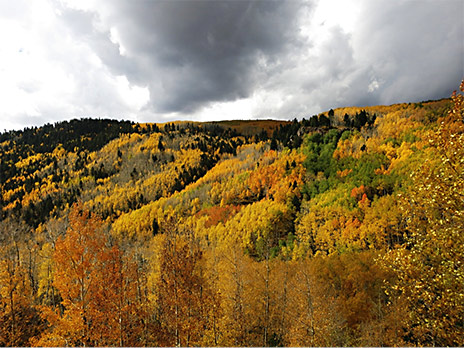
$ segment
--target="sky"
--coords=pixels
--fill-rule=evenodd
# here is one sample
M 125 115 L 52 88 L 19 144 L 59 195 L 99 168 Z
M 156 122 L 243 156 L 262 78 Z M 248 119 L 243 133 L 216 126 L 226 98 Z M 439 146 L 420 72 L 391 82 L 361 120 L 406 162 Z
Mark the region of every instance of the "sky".
M 126 119 L 138 122 L 167 122 L 175 120 L 274 119 L 300 119 L 341 106 L 387 105 L 402 102 L 412 102 L 449 97 L 464 76 L 464 0 L 228 0 L 0 0 L 0 131 L 35 126 L 82 117 Z

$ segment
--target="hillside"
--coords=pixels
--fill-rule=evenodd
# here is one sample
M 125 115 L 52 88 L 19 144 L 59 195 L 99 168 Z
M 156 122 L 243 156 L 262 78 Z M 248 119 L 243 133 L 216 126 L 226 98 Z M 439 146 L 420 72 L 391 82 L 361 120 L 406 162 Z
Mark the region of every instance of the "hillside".
M 42 345 L 49 346 L 79 345 L 140 346 L 300 346 L 463 345 L 464 223 L 464 165 L 464 137 L 462 93 L 444 100 L 361 108 L 340 108 L 299 121 L 264 121 L 182 122 L 162 124 L 140 124 L 111 120 L 82 119 L 0 134 L 0 346 Z

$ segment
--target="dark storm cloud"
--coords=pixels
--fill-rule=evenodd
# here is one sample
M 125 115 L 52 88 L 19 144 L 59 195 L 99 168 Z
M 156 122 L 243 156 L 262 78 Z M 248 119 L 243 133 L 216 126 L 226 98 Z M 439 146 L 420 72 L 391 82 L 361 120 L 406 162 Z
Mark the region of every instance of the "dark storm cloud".
M 114 47 L 102 48 L 103 42 L 98 42 L 96 49 L 103 61 L 117 73 L 125 74 L 131 82 L 148 84 L 150 88 L 151 102 L 156 111 L 167 112 L 177 111 L 190 112 L 211 102 L 233 100 L 250 96 L 267 65 L 278 64 L 283 57 L 300 46 L 298 31 L 297 14 L 303 3 L 294 1 L 132 1 L 113 2 L 113 14 L 108 20 L 108 25 L 116 27 L 122 44 L 127 51 L 127 59 L 114 53 Z
M 372 105 L 446 97 L 458 84 L 463 75 L 462 20 L 460 16 L 462 1 L 352 1 L 359 10 L 354 26 L 348 30 L 326 17 L 320 27 L 313 24 L 313 3 L 300 1 L 102 1 L 106 5 L 94 12 L 88 12 L 64 9 L 63 19 L 81 40 L 86 41 L 114 75 L 125 75 L 132 84 L 149 87 L 150 99 L 147 109 L 159 114 L 172 112 L 187 115 L 217 102 L 224 102 L 253 97 L 257 93 L 270 93 L 276 96 L 272 100 L 287 99 L 280 105 L 263 105 L 253 116 L 291 117 L 346 105 Z M 301 25 L 309 26 L 311 30 L 306 36 L 301 34 Z
M 464 76 L 464 35 L 463 20 L 464 2 L 460 0 L 322 0 L 257 1 L 117 0 L 89 0 L 78 2 L 71 0 L 18 0 L 0 3 L 0 54 L 0 90 L 3 96 L 3 113 L 0 122 L 11 128 L 81 116 L 119 116 L 141 121 L 170 121 L 174 119 L 283 118 L 305 117 L 337 107 L 388 104 L 449 97 Z

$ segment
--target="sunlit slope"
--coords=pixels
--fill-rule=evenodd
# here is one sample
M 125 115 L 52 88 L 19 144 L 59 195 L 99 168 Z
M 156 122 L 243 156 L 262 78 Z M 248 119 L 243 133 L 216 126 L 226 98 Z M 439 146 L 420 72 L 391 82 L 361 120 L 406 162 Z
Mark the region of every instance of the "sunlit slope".
M 462 255 L 462 154 L 463 150 L 462 97 L 453 96 L 452 100 L 360 108 L 340 108 L 300 120 L 285 121 L 263 120 L 246 121 L 150 123 L 140 124 L 110 120 L 78 120 L 0 134 L 0 309 L 0 345 L 128 345 L 169 346 L 177 342 L 208 346 L 266 345 L 301 346 L 462 345 Z

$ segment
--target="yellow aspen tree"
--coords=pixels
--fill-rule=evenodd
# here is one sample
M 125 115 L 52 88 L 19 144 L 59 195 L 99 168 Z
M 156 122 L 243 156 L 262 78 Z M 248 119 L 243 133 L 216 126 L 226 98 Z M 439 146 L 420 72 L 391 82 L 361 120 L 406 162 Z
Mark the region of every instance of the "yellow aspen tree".
M 158 286 L 159 312 L 161 327 L 165 335 L 164 345 L 175 346 L 185 346 L 198 345 L 202 342 L 204 329 L 210 326 L 208 314 L 208 308 L 212 301 L 212 294 L 206 280 L 204 272 L 204 261 L 203 252 L 192 235 L 186 235 L 180 234 L 176 231 L 170 231 L 166 236 L 160 258 L 160 277 Z
M 247 256 L 243 254 L 243 249 L 234 244 L 221 249 L 222 255 L 221 261 L 219 265 L 220 275 L 220 290 L 222 294 L 222 306 L 224 313 L 220 324 L 223 334 L 221 344 L 227 346 L 243 346 L 250 345 L 247 329 L 250 321 L 248 316 L 249 314 L 248 306 L 249 302 L 249 278 L 247 274 L 250 270 L 251 259 Z
M 26 268 L 16 259 L 7 257 L 0 260 L 0 346 L 25 346 L 29 345 L 29 339 L 38 334 L 42 327 L 40 318 L 35 308 L 34 303 L 33 291 L 27 278 L 28 276 Z M 5 248 L 1 248 L 0 252 L 5 252 Z
M 414 184 L 409 192 L 402 200 L 405 215 L 409 217 L 407 224 L 409 236 L 405 245 L 392 251 L 385 259 L 386 265 L 394 270 L 399 280 L 391 287 L 392 295 L 401 299 L 401 303 L 408 308 L 409 314 L 403 321 L 407 344 L 442 346 L 462 346 L 464 342 L 464 169 L 464 95 L 455 93 L 452 97 L 454 106 L 445 118 L 441 119 L 437 130 L 429 136 L 429 158 L 413 176 Z M 464 80 L 460 90 L 464 92 Z
M 38 334 L 43 328 L 41 319 L 35 307 L 34 281 L 30 280 L 33 276 L 32 272 L 29 268 L 30 264 L 25 256 L 27 248 L 24 239 L 24 227 L 6 219 L 5 224 L 0 224 L 0 233 L 3 237 L 2 244 L 0 244 L 0 346 L 26 346 L 30 345 L 29 340 Z

